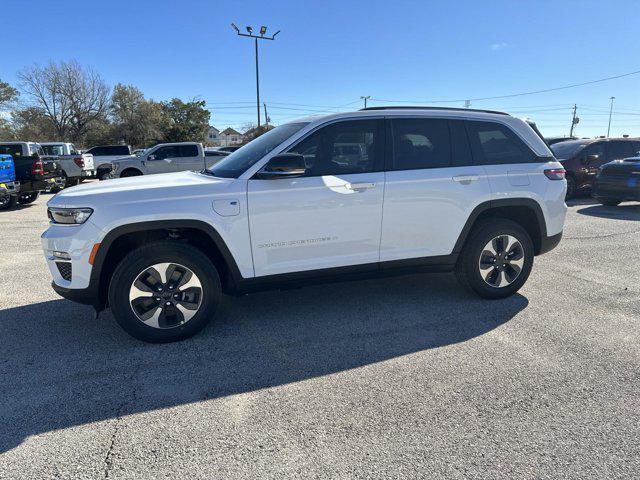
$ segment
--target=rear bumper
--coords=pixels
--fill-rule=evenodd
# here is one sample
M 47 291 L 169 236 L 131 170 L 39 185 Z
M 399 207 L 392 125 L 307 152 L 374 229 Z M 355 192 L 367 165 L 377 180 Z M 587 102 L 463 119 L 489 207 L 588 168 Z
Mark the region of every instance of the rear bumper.
M 0 196 L 14 195 L 20 192 L 20 182 L 0 182 Z
M 561 232 L 555 235 L 543 237 L 541 241 L 540 250 L 538 254 L 539 255 L 546 253 L 554 249 L 560 242 L 562 238 L 563 232 Z

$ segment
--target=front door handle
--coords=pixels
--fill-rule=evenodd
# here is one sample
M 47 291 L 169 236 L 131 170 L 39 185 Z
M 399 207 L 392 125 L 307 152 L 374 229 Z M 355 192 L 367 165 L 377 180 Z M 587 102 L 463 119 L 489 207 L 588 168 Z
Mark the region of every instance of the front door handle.
M 376 184 L 374 183 L 366 183 L 362 182 L 364 183 L 350 183 L 346 185 L 346 189 L 347 188 L 351 190 L 363 190 L 368 189 L 375 188 Z
M 452 179 L 456 182 L 464 184 L 468 184 L 472 182 L 476 181 L 479 179 L 479 175 L 475 174 L 471 174 L 467 175 L 461 175 L 453 176 Z

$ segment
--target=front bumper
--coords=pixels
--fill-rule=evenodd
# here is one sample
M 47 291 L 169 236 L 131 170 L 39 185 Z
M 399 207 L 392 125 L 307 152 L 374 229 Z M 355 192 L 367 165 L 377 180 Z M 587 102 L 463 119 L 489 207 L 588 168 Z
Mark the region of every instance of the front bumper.
M 560 242 L 562 238 L 563 232 L 558 233 L 558 234 L 550 236 L 545 236 L 541 239 L 541 243 L 540 248 L 538 255 L 546 253 L 554 249 Z
M 62 287 L 53 282 L 50 284 L 55 292 L 64 298 L 74 302 L 93 306 L 98 309 L 101 309 L 102 305 L 99 299 L 99 294 L 97 288 L 89 287 L 82 289 L 73 289 Z

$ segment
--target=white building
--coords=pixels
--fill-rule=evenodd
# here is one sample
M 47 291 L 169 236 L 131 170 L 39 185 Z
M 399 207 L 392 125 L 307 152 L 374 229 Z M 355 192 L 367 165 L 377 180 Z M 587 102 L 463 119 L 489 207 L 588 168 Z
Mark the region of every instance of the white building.
M 226 128 L 226 129 L 219 133 L 218 137 L 220 141 L 220 146 L 227 146 L 238 145 L 243 142 L 243 136 L 241 133 L 230 127 Z
M 212 126 L 209 126 L 209 129 L 206 135 L 206 137 L 204 143 L 208 145 L 215 146 L 221 146 L 220 139 L 220 131 L 216 128 Z

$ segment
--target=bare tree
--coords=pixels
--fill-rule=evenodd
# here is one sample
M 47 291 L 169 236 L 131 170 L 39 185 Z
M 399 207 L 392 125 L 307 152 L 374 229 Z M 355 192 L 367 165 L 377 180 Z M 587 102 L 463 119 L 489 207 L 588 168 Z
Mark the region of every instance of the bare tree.
M 110 99 L 109 89 L 98 73 L 89 68 L 84 68 L 73 60 L 68 62 L 50 63 L 44 67 L 34 65 L 20 72 L 18 77 L 22 91 L 26 96 L 32 100 L 32 106 L 42 112 L 50 121 L 54 131 L 60 140 L 80 141 L 90 129 L 92 124 L 105 118 L 109 109 Z

